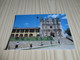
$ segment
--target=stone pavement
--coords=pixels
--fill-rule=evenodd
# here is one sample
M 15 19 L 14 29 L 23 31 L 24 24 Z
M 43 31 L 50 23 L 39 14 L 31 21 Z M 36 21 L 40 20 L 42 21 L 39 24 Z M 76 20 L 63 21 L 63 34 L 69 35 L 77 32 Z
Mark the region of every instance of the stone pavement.
M 31 48 L 29 47 L 23 48 L 19 48 L 15 50 L 47 50 L 60 49 L 75 49 L 75 46 L 72 44 L 64 45 L 66 44 L 58 44 L 54 45 L 53 43 L 53 45 L 49 45 L 39 46 L 35 46 Z
M 73 45 L 69 45 L 59 44 L 61 45 L 57 45 L 53 47 L 49 47 L 37 49 L 31 49 L 34 50 L 57 50 L 55 49 L 64 50 L 71 49 L 75 49 L 75 46 Z
M 73 42 L 68 39 L 64 37 L 61 38 L 54 38 L 57 42 L 58 40 L 59 39 L 61 43 L 62 44 L 74 44 L 74 42 Z
M 29 49 L 30 49 L 30 44 L 29 46 L 30 42 L 34 43 L 33 44 L 33 48 L 37 48 L 38 46 L 38 48 L 43 47 L 39 45 L 41 45 L 41 41 L 23 41 L 19 41 L 19 48 L 22 49 L 26 49 L 24 48 Z M 74 42 L 71 41 L 65 38 L 59 38 L 60 42 L 61 45 L 66 45 L 68 47 L 75 44 L 74 43 Z M 10 41 L 10 45 L 9 43 L 10 49 L 14 49 L 15 47 L 15 45 L 17 41 Z M 50 41 L 43 41 L 44 48 L 46 46 L 51 46 Z M 58 45 L 57 41 L 58 43 L 58 38 L 54 38 L 55 41 L 52 41 L 53 44 L 51 45 Z M 64 47 L 65 46 L 63 46 L 63 47 Z

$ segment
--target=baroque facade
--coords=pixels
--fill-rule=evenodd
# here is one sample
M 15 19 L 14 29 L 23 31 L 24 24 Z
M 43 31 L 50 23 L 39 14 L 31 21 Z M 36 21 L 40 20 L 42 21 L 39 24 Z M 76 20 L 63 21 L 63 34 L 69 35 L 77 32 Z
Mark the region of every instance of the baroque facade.
M 48 19 L 41 18 L 40 21 L 40 34 L 42 37 L 47 36 L 59 37 L 57 36 L 63 37 L 64 36 L 63 29 L 62 28 L 60 19 L 57 17 L 55 19 L 51 18 L 46 18 Z

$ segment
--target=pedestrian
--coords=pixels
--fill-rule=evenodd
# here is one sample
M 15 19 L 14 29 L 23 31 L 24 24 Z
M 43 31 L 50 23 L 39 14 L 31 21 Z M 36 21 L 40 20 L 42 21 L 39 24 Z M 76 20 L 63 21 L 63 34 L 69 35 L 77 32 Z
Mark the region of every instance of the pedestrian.
M 15 49 L 18 48 L 19 42 L 17 42 L 15 46 Z
M 41 46 L 43 46 L 43 42 L 41 40 Z
M 30 48 L 32 48 L 32 42 L 30 42 Z
M 58 44 L 60 44 L 60 40 L 58 38 Z

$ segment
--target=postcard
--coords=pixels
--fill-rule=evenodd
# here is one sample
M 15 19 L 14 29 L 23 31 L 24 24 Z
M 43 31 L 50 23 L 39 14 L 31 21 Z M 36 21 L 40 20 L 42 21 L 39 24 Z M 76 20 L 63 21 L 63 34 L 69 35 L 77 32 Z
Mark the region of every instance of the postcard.
M 30 15 L 17 15 L 16 14 L 15 19 L 12 31 L 7 45 L 5 49 L 8 50 L 48 50 L 63 49 L 75 49 L 74 42 L 72 38 L 71 32 L 69 27 L 66 14 L 34 14 Z

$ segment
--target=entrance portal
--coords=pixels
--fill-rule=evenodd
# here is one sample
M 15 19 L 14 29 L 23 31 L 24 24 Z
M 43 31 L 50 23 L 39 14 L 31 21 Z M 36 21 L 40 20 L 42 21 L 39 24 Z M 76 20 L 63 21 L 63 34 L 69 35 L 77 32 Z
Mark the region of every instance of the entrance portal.
M 51 36 L 55 37 L 53 32 L 51 32 L 50 35 Z

